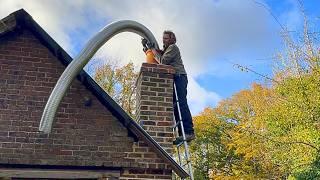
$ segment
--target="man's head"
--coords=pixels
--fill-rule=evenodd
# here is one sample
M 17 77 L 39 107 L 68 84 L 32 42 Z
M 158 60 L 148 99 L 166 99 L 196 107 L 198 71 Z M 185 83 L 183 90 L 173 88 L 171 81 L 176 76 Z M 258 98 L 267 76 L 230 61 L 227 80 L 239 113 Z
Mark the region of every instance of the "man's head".
M 169 45 L 174 44 L 176 43 L 176 39 L 175 34 L 171 31 L 170 31 L 167 30 L 163 32 L 163 48 L 166 49 Z

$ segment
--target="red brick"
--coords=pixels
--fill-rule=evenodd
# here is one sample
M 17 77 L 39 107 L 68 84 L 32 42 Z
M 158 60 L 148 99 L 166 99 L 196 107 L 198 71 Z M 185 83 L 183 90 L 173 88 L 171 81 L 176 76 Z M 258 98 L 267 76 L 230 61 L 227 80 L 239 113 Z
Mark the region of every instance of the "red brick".
M 5 148 L 20 148 L 21 146 L 21 144 L 19 143 L 2 143 L 2 147 Z
M 144 153 L 143 156 L 145 158 L 155 158 L 158 156 L 156 154 L 152 153 Z
M 141 158 L 142 156 L 142 154 L 140 153 L 129 153 L 128 156 L 130 158 Z
M 170 122 L 166 121 L 165 121 L 163 122 L 157 122 L 157 126 L 172 126 L 173 124 L 172 120 L 171 122 L 169 121 Z

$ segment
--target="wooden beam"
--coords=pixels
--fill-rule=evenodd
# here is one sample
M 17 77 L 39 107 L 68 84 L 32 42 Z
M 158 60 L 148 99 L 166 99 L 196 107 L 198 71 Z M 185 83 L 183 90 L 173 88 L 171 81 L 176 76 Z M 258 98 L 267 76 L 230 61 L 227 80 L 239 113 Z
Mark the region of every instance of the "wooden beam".
M 71 178 L 75 178 L 79 179 L 86 178 L 119 178 L 120 176 L 120 171 L 118 170 L 67 170 L 49 169 L 51 170 L 45 169 L 29 169 L 4 168 L 0 168 L 0 178 L 10 177 L 23 178 L 67 178 L 65 179 Z

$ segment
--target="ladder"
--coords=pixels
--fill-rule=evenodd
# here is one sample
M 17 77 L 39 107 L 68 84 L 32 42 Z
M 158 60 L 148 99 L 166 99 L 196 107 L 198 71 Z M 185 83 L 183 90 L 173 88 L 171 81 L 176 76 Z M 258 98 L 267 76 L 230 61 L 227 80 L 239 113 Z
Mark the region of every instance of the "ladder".
M 178 128 L 180 127 L 183 139 L 182 141 L 176 144 L 176 151 L 178 156 L 176 159 L 176 160 L 182 168 L 186 170 L 189 174 L 189 178 L 187 179 L 194 180 L 192 166 L 190 158 L 189 149 L 186 139 L 186 137 L 183 124 L 180 108 L 179 101 L 176 89 L 176 87 L 175 83 L 173 83 L 176 101 L 176 104 L 179 116 L 179 120 L 177 122 L 174 115 L 173 116 L 174 125 L 173 128 L 174 137 L 177 138 L 179 135 Z

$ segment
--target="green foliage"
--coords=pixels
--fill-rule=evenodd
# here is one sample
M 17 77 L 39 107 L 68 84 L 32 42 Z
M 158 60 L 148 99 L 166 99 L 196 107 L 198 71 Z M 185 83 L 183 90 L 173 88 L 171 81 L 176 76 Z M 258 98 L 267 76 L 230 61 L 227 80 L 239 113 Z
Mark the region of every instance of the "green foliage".
M 270 153 L 275 157 L 273 161 L 283 167 L 286 167 L 287 174 L 294 174 L 303 171 L 308 171 L 317 159 L 315 158 L 319 155 L 320 143 L 319 119 L 320 103 L 320 79 L 316 72 L 298 76 L 287 78 L 285 80 L 275 87 L 275 91 L 279 97 L 277 101 L 269 108 L 265 118 L 268 125 L 269 137 L 274 140 L 268 146 L 273 149 Z
M 287 49 L 279 56 L 279 60 L 276 65 L 275 74 L 272 80 L 272 84 L 268 87 L 253 83 L 252 88 L 238 92 L 230 98 L 224 100 L 215 108 L 207 108 L 198 116 L 194 118 L 197 140 L 191 145 L 195 166 L 195 174 L 198 179 L 320 179 L 320 49 L 315 44 L 307 29 L 305 29 L 302 41 L 297 44 L 285 33 L 285 41 Z
M 197 138 L 191 146 L 192 158 L 194 163 L 195 173 L 195 179 L 208 179 L 210 174 L 217 174 L 215 173 L 224 174 L 229 174 L 229 168 L 232 164 L 234 160 L 233 150 L 228 150 L 226 146 L 223 142 L 226 141 L 229 137 L 226 131 L 234 124 L 225 122 L 216 116 L 213 109 L 207 108 L 198 116 L 194 118 L 195 126 L 195 130 Z
M 135 85 L 136 79 L 138 76 L 138 72 L 134 71 L 134 67 L 133 63 L 129 63 L 122 67 L 117 67 L 115 62 L 110 61 L 103 66 L 98 68 L 95 73 L 94 78 L 97 83 L 120 105 L 129 115 L 134 116 L 135 110 L 136 101 L 135 92 Z
M 317 158 L 312 164 L 309 168 L 302 170 L 304 171 L 294 173 L 292 176 L 293 177 L 296 179 L 302 179 L 300 180 L 309 179 L 320 179 L 320 160 L 319 155 Z
M 275 179 L 292 178 L 301 179 L 315 177 L 319 176 L 320 129 L 319 113 L 320 109 L 320 78 L 317 73 L 311 73 L 296 77 L 287 77 L 277 84 L 269 88 L 254 83 L 250 90 L 243 90 L 236 94 L 231 98 L 223 101 L 215 108 L 207 108 L 198 116 L 194 118 L 197 140 L 191 145 L 195 166 L 195 174 L 198 179 L 236 179 L 240 178 L 251 179 Z M 210 177 L 209 172 L 212 173 Z

